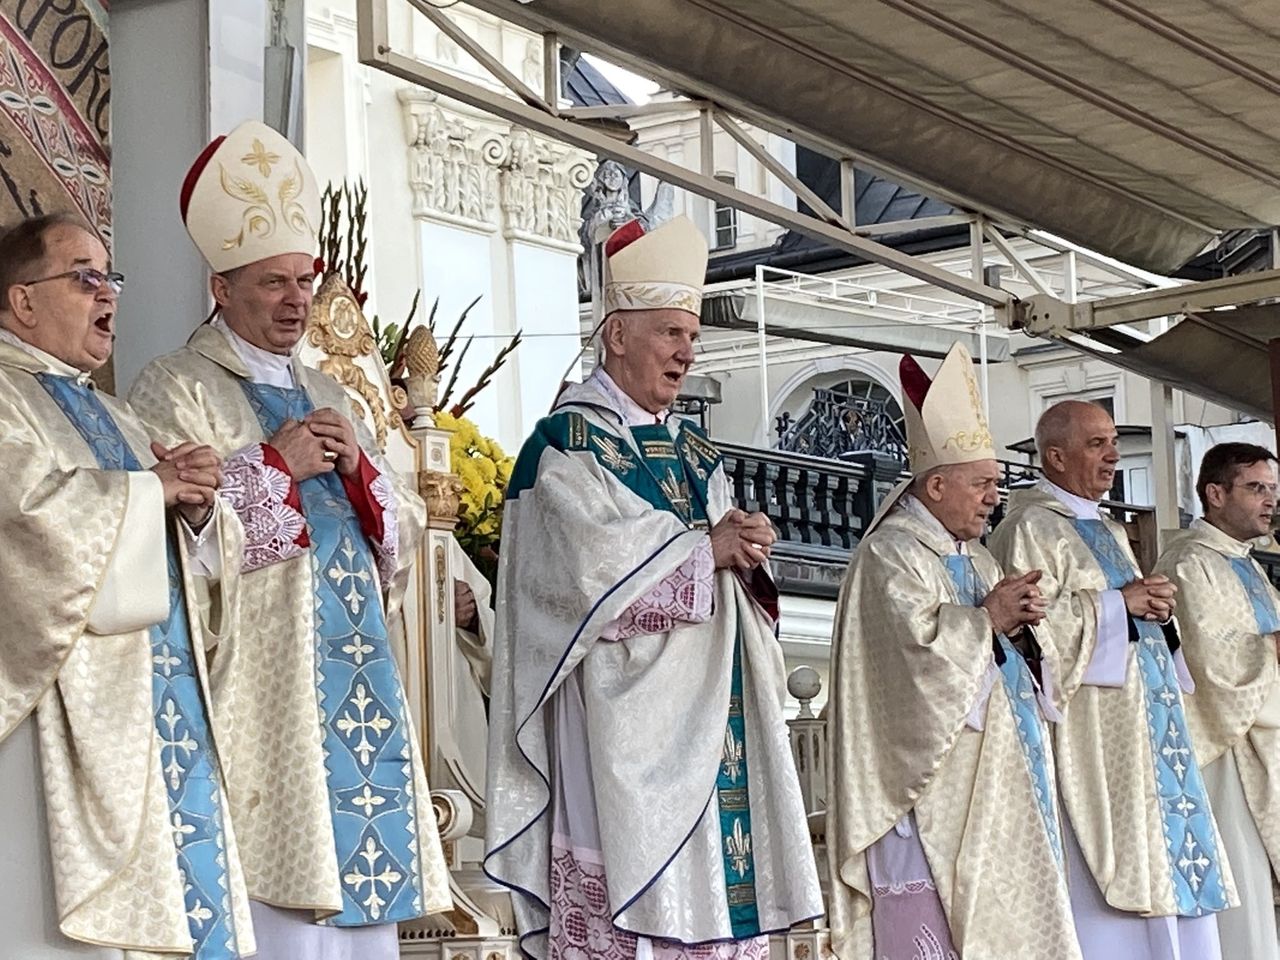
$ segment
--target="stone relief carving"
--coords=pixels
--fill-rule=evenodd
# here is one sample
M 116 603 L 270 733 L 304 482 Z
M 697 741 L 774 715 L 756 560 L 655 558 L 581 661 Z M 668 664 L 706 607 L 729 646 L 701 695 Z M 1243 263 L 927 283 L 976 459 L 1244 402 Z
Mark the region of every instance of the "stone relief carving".
M 413 215 L 421 218 L 442 217 L 490 228 L 502 226 L 505 236 L 577 248 L 581 224 L 581 191 L 591 182 L 592 159 L 583 152 L 536 135 L 522 128 L 503 129 L 451 111 L 439 103 L 435 95 L 418 90 L 401 92 L 409 140 L 409 176 L 413 197 Z
M 508 159 L 500 175 L 501 204 L 507 237 L 545 238 L 567 245 L 576 245 L 580 221 L 580 193 L 590 180 L 591 167 L 584 155 L 567 147 L 547 141 L 519 127 L 510 133 Z
M 413 197 L 413 215 L 422 217 L 441 215 L 483 225 L 494 226 L 493 209 L 497 193 L 497 170 L 507 157 L 507 141 L 497 129 L 466 122 L 463 118 L 449 115 L 434 99 L 401 97 L 405 103 L 409 133 L 409 176 Z

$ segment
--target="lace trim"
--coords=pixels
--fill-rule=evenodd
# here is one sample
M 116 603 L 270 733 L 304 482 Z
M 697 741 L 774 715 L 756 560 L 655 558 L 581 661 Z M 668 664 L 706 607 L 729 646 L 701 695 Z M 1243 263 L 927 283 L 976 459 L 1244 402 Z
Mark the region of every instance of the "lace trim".
M 387 584 L 397 569 L 399 544 L 398 535 L 398 504 L 393 483 L 385 474 L 378 473 L 369 485 L 369 492 L 382 511 L 382 540 L 373 544 L 375 551 L 378 570 L 382 584 Z
M 874 885 L 873 894 L 878 897 L 889 895 L 917 895 L 927 891 L 936 893 L 936 887 L 931 880 L 925 879 L 924 880 L 910 881 L 900 883 L 896 882 L 885 885 Z
M 634 636 L 668 632 L 679 623 L 702 623 L 712 616 L 714 577 L 714 559 L 709 536 L 700 542 L 693 552 L 681 565 L 647 593 L 633 603 L 615 620 L 606 627 L 601 636 L 608 640 L 623 640 Z
M 579 859 L 568 849 L 553 846 L 550 882 L 549 960 L 635 960 L 637 937 L 612 924 L 605 873 L 602 865 Z M 651 942 L 654 960 L 769 960 L 768 936 L 761 936 L 747 940 L 688 946 L 673 941 L 656 939 Z
M 248 572 L 303 554 L 309 545 L 304 514 L 287 500 L 296 498 L 296 486 L 288 471 L 268 462 L 264 444 L 254 444 L 234 454 L 225 461 L 220 492 L 237 513 L 245 529 L 245 545 L 243 571 Z

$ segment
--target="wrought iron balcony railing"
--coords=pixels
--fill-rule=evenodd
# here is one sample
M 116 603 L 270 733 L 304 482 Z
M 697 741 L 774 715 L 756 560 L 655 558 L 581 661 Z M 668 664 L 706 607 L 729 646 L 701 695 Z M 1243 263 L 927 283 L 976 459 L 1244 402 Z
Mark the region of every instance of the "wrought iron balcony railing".
M 749 512 L 760 511 L 769 516 L 780 533 L 774 554 L 784 560 L 843 565 L 869 525 L 883 497 L 903 475 L 892 458 L 865 452 L 855 460 L 832 460 L 789 452 L 717 443 L 725 458 L 725 470 L 736 506 Z M 1156 528 L 1154 507 L 1103 501 L 1103 509 L 1124 525 L 1143 570 L 1150 570 L 1156 559 Z M 1040 472 L 1031 465 L 1002 461 L 1001 502 L 992 515 L 992 526 L 1003 520 L 1009 489 L 1036 481 Z
M 852 454 L 871 451 L 891 457 L 901 464 L 906 463 L 907 449 L 900 414 L 884 401 L 828 389 L 815 389 L 809 406 L 799 419 L 793 419 L 788 412 L 777 418 L 776 428 L 779 437 L 777 449 L 821 458 L 844 459 Z

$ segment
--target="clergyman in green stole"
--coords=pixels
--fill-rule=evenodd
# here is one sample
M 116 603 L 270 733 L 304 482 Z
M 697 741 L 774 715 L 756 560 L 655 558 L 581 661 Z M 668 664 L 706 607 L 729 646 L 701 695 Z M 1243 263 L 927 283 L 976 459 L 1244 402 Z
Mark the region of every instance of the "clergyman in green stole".
M 775 534 L 765 518 L 734 509 L 718 449 L 695 424 L 667 414 L 693 361 L 706 245 L 691 222 L 681 217 L 646 235 L 632 223 L 606 243 L 604 361 L 583 384 L 567 387 L 520 452 L 506 499 L 500 563 L 490 728 L 485 870 L 512 892 L 523 949 L 532 957 L 765 957 L 768 936 L 823 913 L 812 848 L 783 715 L 783 659 L 776 636 L 778 596 L 765 563 Z

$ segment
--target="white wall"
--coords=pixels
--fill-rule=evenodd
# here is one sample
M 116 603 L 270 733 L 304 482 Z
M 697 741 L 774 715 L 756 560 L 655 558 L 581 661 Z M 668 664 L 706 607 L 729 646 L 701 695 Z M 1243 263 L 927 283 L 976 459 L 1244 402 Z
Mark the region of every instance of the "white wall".
M 114 263 L 128 278 L 121 302 L 115 356 L 117 391 L 123 394 L 147 360 L 183 345 L 189 332 L 204 319 L 207 301 L 204 262 L 187 235 L 179 216 L 178 199 L 183 174 L 207 141 L 207 22 L 204 3 L 188 0 L 117 0 L 111 10 Z
M 262 49 L 265 42 L 266 4 L 261 0 L 117 0 L 111 10 L 114 263 L 128 278 L 121 304 L 115 356 L 117 392 L 124 393 L 147 361 L 181 346 L 208 313 L 207 269 L 182 225 L 178 195 L 187 169 L 211 138 L 211 129 L 222 134 L 243 120 L 262 117 Z

